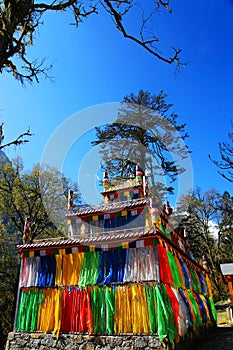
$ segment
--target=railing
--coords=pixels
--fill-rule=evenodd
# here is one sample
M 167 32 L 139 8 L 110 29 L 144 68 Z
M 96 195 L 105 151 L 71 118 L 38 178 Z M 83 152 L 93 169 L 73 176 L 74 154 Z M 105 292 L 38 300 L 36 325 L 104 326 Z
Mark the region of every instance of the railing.
M 145 226 L 144 226 L 142 227 L 129 228 L 121 229 L 123 228 L 116 230 L 117 229 L 113 229 L 108 231 L 101 231 L 93 233 L 79 234 L 71 235 L 67 237 L 70 239 L 91 238 L 106 236 L 115 236 L 121 234 L 140 233 L 144 233 L 153 228 Z
M 152 229 L 152 227 L 146 226 L 142 227 L 139 227 L 124 229 L 115 230 L 115 229 L 109 231 L 99 232 L 98 232 L 94 234 L 90 233 L 82 234 L 70 235 L 61 237 L 57 237 L 38 239 L 33 241 L 33 243 L 34 243 L 49 242 L 47 241 L 53 242 L 63 240 L 75 240 L 88 238 L 92 238 L 106 236 L 111 236 L 109 235 L 116 236 L 122 234 L 127 235 L 125 234 L 136 233 L 142 233 L 142 235 L 147 232 L 147 231 Z
M 110 205 L 116 206 L 127 205 L 131 203 L 136 203 L 142 201 L 148 202 L 149 204 L 149 199 L 145 197 L 141 198 L 136 198 L 134 199 L 130 198 L 127 200 L 122 201 L 114 200 L 109 200 L 109 201 L 105 203 L 103 202 L 101 203 L 97 206 L 89 206 L 89 205 L 82 207 L 78 207 L 76 211 L 77 212 L 81 212 L 90 210 L 101 209 L 102 207 L 104 208 Z

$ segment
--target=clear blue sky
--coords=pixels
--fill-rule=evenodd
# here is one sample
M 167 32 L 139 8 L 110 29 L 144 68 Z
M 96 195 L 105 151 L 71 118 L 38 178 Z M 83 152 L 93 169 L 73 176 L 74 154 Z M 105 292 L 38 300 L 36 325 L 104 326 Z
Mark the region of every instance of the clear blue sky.
M 228 140 L 227 134 L 230 130 L 230 122 L 233 118 L 233 1 L 227 0 L 171 1 L 172 15 L 161 12 L 154 23 L 154 28 L 161 41 L 161 50 L 170 52 L 169 47 L 173 45 L 182 49 L 182 60 L 188 63 L 186 68 L 174 77 L 174 67 L 161 62 L 131 41 L 124 39 L 114 26 L 107 14 L 91 15 L 78 29 L 69 25 L 71 18 L 68 13 L 64 15 L 50 14 L 44 18 L 44 25 L 37 34 L 34 47 L 30 51 L 31 57 L 46 57 L 48 64 L 53 63 L 53 67 L 49 73 L 54 77 L 54 83 L 41 77 L 40 83 L 24 87 L 6 72 L 0 76 L 0 121 L 5 123 L 4 129 L 7 142 L 29 127 L 34 135 L 30 143 L 6 152 L 9 157 L 22 156 L 26 169 L 31 169 L 34 164 L 40 162 L 44 148 L 54 131 L 64 121 L 72 115 L 81 110 L 98 104 L 121 101 L 124 96 L 140 89 L 148 90 L 152 93 L 158 93 L 162 88 L 168 95 L 168 102 L 174 104 L 173 109 L 179 116 L 179 123 L 187 123 L 186 129 L 190 136 L 187 141 L 192 152 L 191 157 L 194 174 L 194 186 L 200 186 L 203 191 L 214 188 L 221 192 L 225 190 L 232 192 L 232 185 L 218 175 L 217 169 L 208 158 L 208 154 L 218 159 L 218 142 Z M 63 170 L 66 175 L 76 181 L 79 164 L 85 156 L 84 141 L 67 156 L 67 160 Z M 137 23 L 131 19 L 129 23 L 132 27 Z

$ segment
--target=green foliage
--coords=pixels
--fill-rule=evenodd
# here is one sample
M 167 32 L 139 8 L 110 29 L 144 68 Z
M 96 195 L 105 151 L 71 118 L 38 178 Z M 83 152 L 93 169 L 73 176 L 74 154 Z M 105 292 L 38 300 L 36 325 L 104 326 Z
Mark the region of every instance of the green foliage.
M 4 344 L 6 339 L 7 333 L 13 329 L 13 325 L 15 309 L 15 300 L 17 291 L 19 263 L 19 257 L 16 248 L 16 244 L 22 244 L 22 240 L 24 229 L 25 218 L 29 218 L 31 223 L 31 228 L 30 241 L 37 239 L 58 237 L 67 235 L 66 228 L 66 224 L 64 216 L 67 205 L 66 197 L 70 186 L 70 181 L 54 168 L 36 166 L 29 172 L 24 172 L 23 165 L 19 159 L 13 162 L 2 163 L 0 167 L 0 344 Z M 71 188 L 76 191 L 76 184 Z M 57 221 L 55 226 L 53 219 Z M 49 208 L 50 212 L 45 209 Z M 61 218 L 60 222 L 57 218 Z
M 228 192 L 224 192 L 222 196 L 219 196 L 218 205 L 220 212 L 220 216 L 218 219 L 218 249 L 220 256 L 220 263 L 232 263 L 233 259 L 233 198 Z
M 13 233 L 9 233 L 7 225 L 1 221 L 0 224 L 0 329 L 0 349 L 3 350 L 3 345 L 6 341 L 7 333 L 12 330 L 13 326 L 15 309 L 15 299 L 17 291 L 17 280 L 19 268 L 19 257 L 16 252 L 16 244 L 20 242 L 20 234 L 17 232 Z
M 226 262 L 232 261 L 233 245 L 233 236 L 232 232 L 233 218 L 233 198 L 226 192 L 222 195 L 215 190 L 210 190 L 202 194 L 200 189 L 197 190 L 181 198 L 176 214 L 176 219 L 180 228 L 182 227 L 185 231 L 187 235 L 191 250 L 195 258 L 201 263 L 204 255 L 208 262 L 208 266 L 214 289 L 214 293 L 216 300 L 222 299 L 226 296 L 227 288 L 221 273 L 220 264 Z
M 168 177 L 171 183 L 176 179 L 178 174 L 182 173 L 186 169 L 179 165 L 179 160 L 188 157 L 189 152 L 187 147 L 183 142 L 188 135 L 185 131 L 185 124 L 178 124 L 177 120 L 178 116 L 173 112 L 171 112 L 172 105 L 166 102 L 167 95 L 161 90 L 158 95 L 153 95 L 148 91 L 139 90 L 138 95 L 132 94 L 125 97 L 119 110 L 118 116 L 114 123 L 101 127 L 96 127 L 96 140 L 91 144 L 96 145 L 101 145 L 101 155 L 103 162 L 103 168 L 109 172 L 110 178 L 126 178 L 135 176 L 135 164 L 139 165 L 144 172 L 147 171 L 150 175 L 150 189 L 155 191 L 159 188 L 160 195 L 156 195 L 159 199 L 167 190 L 173 191 L 172 186 L 164 188 L 164 177 Z
M 25 219 L 28 218 L 31 223 L 31 235 L 30 240 L 32 241 L 36 238 L 53 237 L 66 235 L 66 228 L 64 215 L 67 206 L 66 203 L 67 194 L 70 187 L 69 180 L 64 177 L 60 172 L 53 168 L 43 168 L 39 166 L 35 166 L 31 172 L 23 172 L 23 165 L 19 159 L 14 162 L 1 165 L 0 170 L 1 174 L 0 181 L 0 210 L 1 216 L 7 218 L 9 226 L 14 230 L 20 231 L 23 236 Z

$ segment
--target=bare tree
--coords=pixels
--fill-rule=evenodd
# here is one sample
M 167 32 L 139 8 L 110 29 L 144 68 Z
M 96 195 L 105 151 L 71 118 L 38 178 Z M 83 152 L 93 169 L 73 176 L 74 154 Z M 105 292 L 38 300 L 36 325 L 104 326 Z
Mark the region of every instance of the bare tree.
M 147 13 L 144 1 L 126 0 L 55 0 L 42 2 L 34 0 L 2 0 L 0 3 L 0 72 L 6 70 L 11 73 L 22 83 L 26 82 L 39 81 L 39 75 L 42 73 L 47 76 L 49 67 L 45 67 L 44 60 L 31 60 L 28 55 L 28 48 L 34 44 L 34 41 L 36 29 L 42 25 L 42 16 L 49 11 L 58 12 L 71 11 L 73 15 L 75 25 L 77 26 L 86 18 L 93 14 L 98 14 L 102 7 L 110 15 L 116 27 L 122 34 L 126 38 L 135 42 L 157 58 L 169 64 L 175 63 L 177 68 L 181 66 L 180 57 L 181 49 L 172 48 L 173 53 L 169 56 L 160 53 L 158 45 L 159 39 L 151 29 L 151 24 L 155 14 L 161 9 L 163 9 L 170 14 L 172 12 L 170 6 L 170 1 L 152 0 L 146 6 L 151 8 L 150 13 Z M 137 33 L 130 33 L 127 28 L 127 14 L 138 14 L 140 11 L 141 21 L 138 25 L 139 29 Z

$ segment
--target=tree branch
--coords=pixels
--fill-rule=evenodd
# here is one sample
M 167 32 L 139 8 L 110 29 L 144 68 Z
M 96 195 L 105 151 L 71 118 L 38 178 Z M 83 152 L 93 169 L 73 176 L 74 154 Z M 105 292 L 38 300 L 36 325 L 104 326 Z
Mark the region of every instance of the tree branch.
M 49 2 L 43 2 L 36 3 L 32 0 L 8 0 L 10 1 L 0 2 L 0 74 L 4 69 L 13 74 L 21 83 L 34 81 L 39 82 L 39 76 L 41 73 L 50 78 L 47 74 L 47 70 L 51 68 L 52 64 L 49 68 L 43 68 L 44 59 L 38 65 L 37 60 L 29 60 L 27 56 L 27 48 L 32 46 L 36 28 L 41 24 L 40 20 L 42 15 L 48 11 L 63 12 L 71 9 L 76 27 L 85 18 L 94 13 L 98 14 L 98 7 L 103 6 L 105 10 L 109 13 L 113 20 L 117 29 L 122 33 L 123 37 L 131 40 L 136 43 L 158 59 L 170 64 L 175 62 L 177 67 L 186 66 L 180 62 L 180 57 L 181 49 L 171 48 L 175 51 L 171 57 L 167 57 L 160 53 L 156 45 L 159 40 L 150 29 L 147 25 L 157 10 L 162 7 L 170 13 L 169 1 L 164 1 L 158 0 L 154 2 L 154 8 L 146 19 L 144 17 L 144 9 L 139 7 L 142 15 L 142 24 L 137 34 L 129 34 L 123 21 L 128 12 L 136 5 L 133 0 L 95 0 L 95 2 L 87 0 L 56 0 Z M 22 65 L 14 63 L 13 58 L 16 56 L 20 56 Z
M 32 135 L 29 128 L 26 132 L 21 133 L 15 140 L 14 140 L 2 145 L 3 144 L 1 144 L 4 138 L 2 130 L 3 123 L 2 125 L 1 123 L 0 128 L 0 150 L 1 150 L 6 147 L 8 147 L 12 145 L 16 145 L 15 146 L 19 145 L 23 143 L 29 142 L 29 140 L 23 138 L 33 136 L 33 133 Z
M 113 17 L 115 21 L 117 29 L 122 33 L 124 37 L 131 40 L 135 42 L 140 46 L 141 46 L 154 56 L 158 58 L 158 59 L 170 64 L 174 62 L 179 66 L 181 63 L 179 59 L 179 56 L 181 52 L 181 49 L 172 48 L 175 52 L 173 56 L 169 57 L 166 57 L 161 55 L 157 52 L 157 48 L 153 46 L 154 43 L 158 41 L 158 39 L 154 38 L 148 41 L 143 39 L 142 32 L 141 35 L 141 40 L 136 37 L 132 35 L 128 34 L 123 24 L 122 23 L 122 17 L 120 13 L 114 8 L 110 0 L 104 0 L 104 2 L 109 9 L 109 11 Z M 145 22 L 141 24 L 143 28 L 143 26 Z

